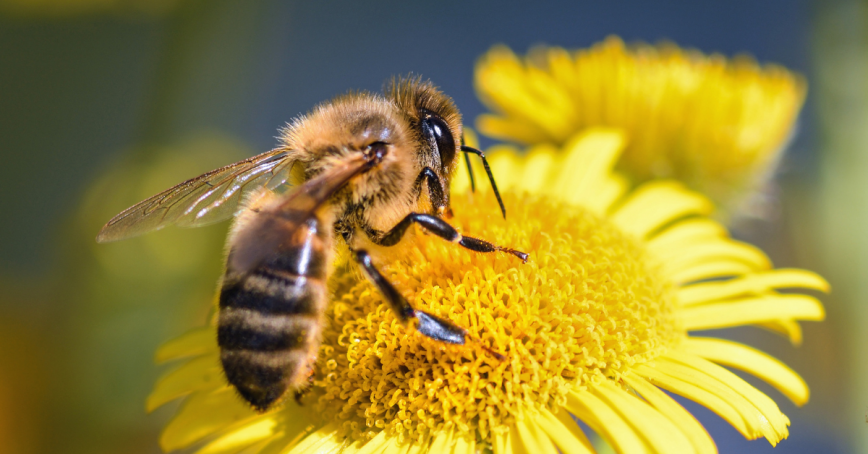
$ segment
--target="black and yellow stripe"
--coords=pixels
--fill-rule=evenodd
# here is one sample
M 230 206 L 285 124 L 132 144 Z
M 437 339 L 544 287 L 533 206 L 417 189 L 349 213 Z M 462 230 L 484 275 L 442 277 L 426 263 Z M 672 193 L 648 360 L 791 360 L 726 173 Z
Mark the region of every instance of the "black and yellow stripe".
M 307 384 L 319 342 L 323 313 L 327 303 L 326 279 L 331 238 L 328 229 L 320 229 L 318 220 L 313 216 L 308 219 L 285 223 L 286 240 L 249 272 L 240 273 L 228 268 L 220 296 L 220 312 L 218 322 L 218 344 L 221 349 L 221 361 L 228 380 L 250 404 L 260 411 L 267 409 L 290 389 L 296 389 Z M 230 252 L 230 257 L 235 249 L 246 245 L 236 244 Z

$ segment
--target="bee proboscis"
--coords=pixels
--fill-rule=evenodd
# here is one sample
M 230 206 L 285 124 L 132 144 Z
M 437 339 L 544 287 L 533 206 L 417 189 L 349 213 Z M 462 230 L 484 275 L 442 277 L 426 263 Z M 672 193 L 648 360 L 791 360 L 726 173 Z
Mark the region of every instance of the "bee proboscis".
M 281 147 L 215 170 L 179 184 L 120 213 L 103 227 L 97 238 L 101 242 L 115 241 L 172 225 L 196 227 L 236 216 L 227 243 L 226 270 L 221 283 L 218 323 L 218 341 L 223 369 L 230 384 L 256 409 L 264 412 L 289 391 L 305 388 L 312 373 L 328 298 L 326 286 L 336 237 L 347 245 L 357 264 L 388 301 L 399 320 L 434 340 L 463 345 L 469 336 L 465 330 L 451 322 L 413 307 L 376 268 L 367 249 L 395 246 L 413 223 L 426 231 L 475 252 L 505 252 L 526 261 L 528 254 L 474 237 L 463 236 L 442 218 L 451 215 L 449 184 L 457 166 L 459 152 L 480 155 L 504 216 L 505 211 L 483 152 L 462 145 L 462 118 L 451 100 L 429 82 L 410 77 L 393 79 L 383 95 L 362 92 L 341 96 L 300 117 L 283 130 Z

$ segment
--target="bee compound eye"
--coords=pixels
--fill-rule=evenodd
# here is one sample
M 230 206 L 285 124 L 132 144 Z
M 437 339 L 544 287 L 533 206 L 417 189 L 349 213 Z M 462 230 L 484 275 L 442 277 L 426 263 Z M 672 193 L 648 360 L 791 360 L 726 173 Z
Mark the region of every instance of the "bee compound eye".
M 455 157 L 456 151 L 456 142 L 451 131 L 445 121 L 439 116 L 432 114 L 427 114 L 421 121 L 421 126 L 423 134 L 431 146 L 436 148 L 440 158 L 441 165 L 444 169 L 450 166 Z

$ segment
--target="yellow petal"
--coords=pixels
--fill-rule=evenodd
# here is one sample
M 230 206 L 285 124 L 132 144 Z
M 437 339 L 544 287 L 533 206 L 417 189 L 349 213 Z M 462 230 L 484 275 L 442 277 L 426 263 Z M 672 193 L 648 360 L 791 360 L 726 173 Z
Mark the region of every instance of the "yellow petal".
M 319 448 L 323 448 L 322 451 L 327 451 L 327 447 L 332 446 L 337 438 L 337 433 L 339 428 L 337 423 L 332 423 L 317 430 L 304 438 L 290 450 L 285 454 L 302 454 L 309 451 L 317 452 Z
M 568 394 L 566 408 L 578 418 L 584 422 L 605 439 L 620 453 L 642 453 L 649 452 L 642 440 L 629 424 L 608 404 L 590 392 L 584 391 L 572 391 Z
M 514 57 L 499 58 L 496 64 L 502 71 L 489 71 L 484 68 L 484 63 L 478 65 L 479 70 L 475 83 L 484 102 L 528 125 L 532 125 L 544 132 L 545 136 L 561 141 L 567 138 L 574 130 L 572 126 L 576 110 L 569 101 L 568 96 L 546 73 L 535 68 L 524 67 Z M 482 125 L 478 124 L 481 131 L 487 133 Z
M 668 223 L 680 218 L 690 215 L 711 213 L 713 207 L 709 201 L 698 194 L 686 190 L 681 184 L 671 181 L 658 181 L 644 184 L 632 192 L 628 199 L 612 214 L 611 220 L 623 230 L 640 238 L 644 238 Z
M 475 437 L 468 434 L 457 434 L 454 440 L 454 444 L 452 450 L 451 449 L 452 454 L 474 454 L 476 450 L 476 441 Z
M 291 433 L 287 434 L 285 430 L 282 430 L 283 433 L 278 435 L 272 439 L 257 452 L 254 454 L 284 454 L 289 451 L 290 448 L 296 444 L 315 428 L 312 424 L 297 433 Z
M 441 453 L 445 453 L 449 452 L 453 443 L 453 439 L 454 427 L 450 427 L 440 431 L 434 436 L 430 450 L 430 452 Z
M 196 454 L 231 454 L 236 452 L 241 449 L 274 435 L 278 424 L 274 417 L 266 417 L 257 421 L 246 424 L 234 430 L 226 432 L 221 436 L 197 451 Z
M 612 174 L 610 177 L 602 181 L 598 190 L 596 196 L 584 199 L 580 203 L 587 209 L 595 214 L 602 215 L 609 211 L 614 204 L 619 200 L 623 198 L 624 194 L 628 191 L 630 183 L 626 178 L 618 174 Z
M 261 416 L 256 413 L 235 394 L 234 390 L 227 387 L 212 391 L 194 393 L 186 399 L 178 412 L 168 424 L 163 431 L 160 438 L 160 444 L 164 451 L 169 451 L 184 448 L 218 431 L 235 423 L 253 419 Z
M 421 454 L 425 453 L 430 452 L 427 448 L 430 446 L 431 442 L 430 436 L 425 436 L 421 442 L 410 442 L 405 454 Z
M 533 96 L 553 114 L 546 123 L 552 135 L 564 138 L 575 132 L 576 112 L 576 106 L 570 101 L 567 89 L 556 83 L 549 73 L 529 64 L 526 68 L 527 79 L 526 84 Z
M 393 436 L 386 436 L 385 441 L 378 446 L 379 447 L 370 453 L 375 454 L 410 454 L 424 451 L 424 446 L 420 446 L 414 442 L 399 442 L 398 438 Z M 358 442 L 343 449 L 339 454 L 358 454 L 367 445 L 362 442 Z
M 543 409 L 540 416 L 541 420 L 541 428 L 559 448 L 561 452 L 574 454 L 593 454 L 593 448 L 590 442 L 579 426 L 566 411 L 560 410 L 556 416 L 547 410 Z
M 461 193 L 470 190 L 470 181 L 467 170 L 463 164 L 454 172 L 451 182 L 450 190 L 454 194 Z
M 388 436 L 386 431 L 382 431 L 372 439 L 364 443 L 357 451 L 349 450 L 349 452 L 354 452 L 357 454 L 378 454 L 384 450 L 388 443 L 394 442 L 395 439 Z
M 511 430 L 514 434 L 510 437 L 511 443 L 511 452 L 514 454 L 536 454 L 532 451 L 532 447 L 528 447 L 524 442 L 522 438 L 519 436 L 517 427 L 513 426 Z
M 723 282 L 711 282 L 682 287 L 678 292 L 678 300 L 683 305 L 691 305 L 754 294 L 760 294 L 772 289 L 792 288 L 809 289 L 828 292 L 829 288 L 828 283 L 820 276 L 810 271 L 795 269 L 777 269 L 757 273 Z
M 742 344 L 722 339 L 706 338 L 689 338 L 683 345 L 684 351 L 717 363 L 745 371 L 766 381 L 792 400 L 797 405 L 803 405 L 809 399 L 809 390 L 806 384 L 798 374 L 778 360 L 762 352 Z
M 729 240 L 712 240 L 688 249 L 682 249 L 679 254 L 671 254 L 664 263 L 664 267 L 667 273 L 671 275 L 677 274 L 705 264 L 723 261 L 736 261 L 745 263 L 753 270 L 767 269 L 772 265 L 767 257 L 760 249 L 747 244 Z
M 508 431 L 504 433 L 497 432 L 497 433 L 492 432 L 492 445 L 494 454 L 513 454 L 511 435 L 512 431 Z M 432 450 L 431 452 L 437 452 Z
M 523 446 L 525 451 L 535 454 L 557 454 L 557 450 L 549 438 L 543 433 L 537 429 L 533 421 L 534 416 L 527 417 L 523 420 L 516 423 L 516 438 Z
M 735 409 L 746 423 L 753 437 L 760 435 L 775 443 L 786 433 L 785 422 L 778 415 L 772 421 L 754 402 L 732 387 L 728 381 L 721 380 L 715 375 L 711 375 L 707 372 L 677 361 L 666 358 L 658 358 L 653 367 L 670 376 L 681 378 L 721 398 L 734 409 Z M 783 433 L 779 429 L 783 429 Z
M 682 270 L 671 275 L 671 278 L 674 283 L 681 285 L 706 279 L 735 276 L 739 276 L 754 272 L 753 267 L 739 260 L 731 259 L 724 259 L 706 263 Z
M 719 223 L 707 218 L 692 218 L 680 221 L 652 236 L 647 243 L 647 248 L 650 253 L 658 258 L 665 259 L 669 254 L 678 253 L 685 248 L 689 248 L 713 239 L 725 237 L 727 233 L 725 228 Z
M 290 443 L 285 437 L 279 435 L 272 439 L 263 446 L 257 450 L 255 450 L 253 454 L 281 454 L 286 451 Z
M 331 437 L 320 440 L 316 445 L 308 447 L 306 450 L 300 451 L 294 448 L 286 454 L 338 454 L 343 452 L 347 447 L 347 441 L 338 437 Z
M 527 125 L 536 127 L 544 137 L 562 140 L 567 137 L 559 137 L 558 133 L 564 128 L 561 119 L 564 113 L 555 108 L 548 108 L 539 95 L 539 89 L 536 93 L 532 85 L 534 81 L 527 77 L 510 77 L 508 73 L 490 73 L 482 74 L 484 81 L 477 79 L 477 86 L 482 86 L 487 89 L 482 98 L 483 102 L 496 105 L 497 109 L 518 121 Z M 514 65 L 512 61 L 501 61 L 509 68 L 510 72 L 528 75 L 524 68 L 518 65 Z M 487 133 L 480 123 L 476 123 L 482 133 Z
M 687 307 L 677 313 L 688 330 L 715 329 L 765 322 L 778 319 L 819 320 L 824 319 L 824 311 L 821 303 L 813 297 L 802 295 L 787 294 L 783 295 L 769 295 Z
M 531 192 L 538 193 L 546 191 L 550 181 L 550 174 L 557 170 L 554 166 L 557 162 L 556 157 L 559 151 L 551 145 L 543 144 L 534 147 L 530 149 L 524 159 L 523 171 L 516 185 L 517 188 Z
M 570 83 L 574 81 L 576 77 L 575 68 L 570 55 L 565 49 L 556 47 L 547 49 L 545 57 L 550 71 L 554 79 L 566 87 L 570 87 Z
M 773 446 L 788 435 L 789 419 L 782 413 L 776 403 L 769 397 L 733 373 L 722 367 L 692 354 L 672 349 L 661 362 L 671 361 L 690 368 L 703 374 L 732 390 L 756 408 L 762 415 L 766 423 L 770 425 L 775 434 L 771 437 L 766 433 L 766 437 Z
M 508 139 L 515 142 L 526 144 L 546 142 L 548 137 L 543 131 L 525 122 L 490 114 L 483 114 L 476 118 L 475 124 L 477 129 L 485 135 L 493 138 L 502 139 Z
M 176 359 L 208 353 L 217 350 L 216 333 L 213 327 L 205 327 L 192 330 L 160 346 L 155 354 L 155 362 L 161 363 Z
M 762 436 L 755 424 L 748 421 L 742 416 L 742 411 L 749 413 L 756 411 L 751 407 L 745 408 L 740 411 L 734 406 L 738 403 L 728 401 L 714 392 L 706 390 L 689 377 L 681 378 L 664 372 L 659 364 L 649 365 L 643 364 L 635 367 L 635 372 L 646 379 L 652 384 L 692 400 L 706 407 L 727 421 L 747 439 L 754 439 Z
M 583 201 L 593 199 L 598 193 L 604 182 L 608 178 L 615 163 L 620 155 L 626 140 L 624 134 L 619 130 L 600 128 L 592 128 L 573 137 L 564 147 L 565 156 L 557 165 L 557 178 L 547 186 L 548 193 L 569 203 L 581 205 Z
M 620 414 L 645 441 L 649 446 L 651 452 L 658 452 L 693 453 L 693 446 L 688 439 L 669 419 L 645 402 L 629 394 L 609 380 L 604 380 L 599 385 L 592 388 L 594 393 Z
M 792 344 L 797 346 L 801 344 L 802 340 L 802 331 L 801 326 L 797 321 L 789 319 L 783 319 L 779 320 L 775 320 L 766 322 L 757 323 L 756 326 L 767 329 L 778 334 L 786 336 Z
M 213 390 L 226 384 L 217 354 L 209 354 L 191 360 L 160 378 L 154 386 L 154 388 L 146 400 L 146 410 L 149 412 L 166 403 L 195 391 L 208 390 Z
M 631 374 L 624 377 L 625 381 L 651 405 L 668 418 L 675 426 L 679 428 L 690 441 L 697 454 L 714 454 L 718 452 L 714 442 L 703 426 L 686 410 L 677 402 L 655 386 L 649 383 L 643 378 L 637 375 Z
M 516 185 L 522 173 L 523 159 L 519 157 L 516 153 L 512 152 L 511 148 L 503 147 L 499 150 L 494 147 L 486 153 L 488 161 L 499 191 L 504 192 Z M 490 185 L 487 175 L 483 172 L 476 180 L 479 190 L 484 192 L 489 190 Z M 474 169 L 484 167 L 481 165 L 475 165 Z M 507 178 L 499 178 L 502 176 L 507 176 Z
M 240 447 L 235 451 L 228 451 L 223 454 L 273 454 L 271 453 L 265 453 L 264 450 L 267 447 L 275 440 L 281 438 L 281 435 L 278 431 L 278 433 L 267 438 L 263 439 L 248 446 Z

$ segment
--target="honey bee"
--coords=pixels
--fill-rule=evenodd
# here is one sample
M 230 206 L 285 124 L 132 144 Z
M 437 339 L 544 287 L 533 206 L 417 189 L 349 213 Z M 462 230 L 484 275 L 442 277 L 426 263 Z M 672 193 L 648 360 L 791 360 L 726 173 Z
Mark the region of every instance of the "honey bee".
M 377 287 L 400 321 L 430 338 L 450 344 L 465 344 L 469 333 L 449 321 L 413 307 L 376 268 L 367 249 L 397 245 L 412 224 L 465 248 L 481 253 L 504 252 L 527 262 L 528 254 L 460 233 L 443 219 L 450 216 L 450 182 L 457 166 L 459 152 L 480 156 L 503 214 L 505 210 L 483 152 L 463 145 L 461 116 L 452 100 L 430 83 L 415 77 L 393 78 L 382 94 L 350 93 L 317 106 L 312 112 L 296 119 L 282 131 L 280 147 L 193 178 L 137 204 L 111 219 L 101 230 L 96 241 L 107 242 L 134 236 L 172 225 L 196 227 L 236 216 L 227 241 L 226 270 L 221 282 L 217 336 L 223 370 L 229 383 L 258 411 L 267 411 L 290 390 L 303 391 L 312 375 L 329 297 L 326 286 L 337 239 L 343 241 L 367 278 Z

